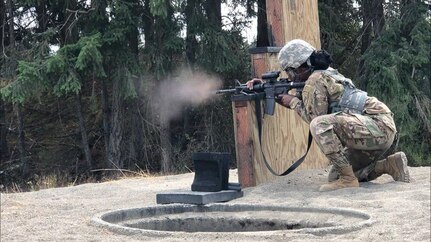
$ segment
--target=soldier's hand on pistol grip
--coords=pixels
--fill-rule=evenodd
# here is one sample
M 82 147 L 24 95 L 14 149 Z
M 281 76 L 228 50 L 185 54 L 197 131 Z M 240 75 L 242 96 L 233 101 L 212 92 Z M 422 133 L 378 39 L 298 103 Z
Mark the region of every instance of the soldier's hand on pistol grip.
M 246 84 L 246 85 L 249 90 L 253 90 L 253 86 L 256 84 L 264 83 L 263 82 L 263 80 L 257 78 L 253 78 L 255 79 L 249 80 Z
M 281 94 L 276 97 L 276 102 L 283 106 L 288 107 L 286 108 L 291 108 L 290 106 L 293 99 L 297 97 L 294 96 L 289 94 Z

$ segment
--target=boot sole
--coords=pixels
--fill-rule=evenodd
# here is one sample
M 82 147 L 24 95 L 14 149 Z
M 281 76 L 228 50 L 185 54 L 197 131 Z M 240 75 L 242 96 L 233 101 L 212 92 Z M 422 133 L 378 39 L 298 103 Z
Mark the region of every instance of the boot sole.
M 399 152 L 395 154 L 394 155 L 394 162 L 393 164 L 397 167 L 393 168 L 400 171 L 399 176 L 393 177 L 395 181 L 399 181 L 408 183 L 410 182 L 410 178 L 408 169 L 407 164 L 407 158 L 404 152 Z

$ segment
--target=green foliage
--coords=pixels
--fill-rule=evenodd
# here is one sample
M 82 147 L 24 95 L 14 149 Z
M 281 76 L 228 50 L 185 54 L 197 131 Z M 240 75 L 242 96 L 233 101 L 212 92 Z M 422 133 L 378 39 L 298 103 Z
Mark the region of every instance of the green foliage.
M 134 84 L 134 80 L 137 76 L 133 76 L 129 69 L 125 67 L 120 67 L 115 69 L 114 76 L 113 78 L 117 80 L 119 82 L 123 84 L 119 86 L 120 90 L 120 95 L 123 100 L 132 99 L 136 98 L 137 96 L 137 91 L 135 88 Z
M 333 67 L 339 69 L 341 73 L 352 78 L 355 76 L 356 68 L 360 55 L 358 45 L 358 33 L 360 33 L 361 27 L 361 22 L 359 9 L 353 6 L 355 1 L 349 0 L 319 0 L 318 8 L 319 12 L 319 19 L 321 43 L 321 47 L 332 54 L 334 61 Z
M 106 77 L 103 65 L 103 58 L 100 49 L 102 45 L 100 33 L 87 37 L 83 37 L 76 43 L 63 46 L 55 54 L 50 55 L 46 48 L 46 41 L 41 44 L 36 45 L 32 50 L 34 61 L 20 61 L 18 65 L 16 80 L 12 82 L 0 90 L 1 94 L 3 98 L 14 103 L 23 103 L 28 100 L 39 97 L 46 91 L 51 91 L 58 96 L 78 93 L 81 89 L 82 85 L 82 78 L 87 76 L 98 77 Z
M 12 82 L 5 87 L 0 90 L 1 94 L 5 100 L 15 103 L 23 103 L 27 99 L 33 97 L 39 97 L 47 89 L 47 85 L 41 65 L 38 63 L 34 62 L 18 61 L 18 73 L 15 81 Z
M 113 94 L 118 93 L 122 101 L 129 99 L 136 99 L 137 92 L 134 81 L 136 80 L 138 75 L 142 73 L 142 69 L 138 60 L 138 54 L 139 38 L 138 28 L 141 23 L 141 18 L 142 6 L 140 1 L 134 0 L 128 1 L 117 1 L 112 3 L 112 10 L 110 14 L 111 20 L 101 36 L 103 43 L 101 47 L 102 51 L 103 61 L 100 65 L 110 66 L 108 75 L 104 76 L 109 83 L 118 83 L 118 88 L 114 87 Z
M 368 92 L 382 99 L 391 109 L 394 113 L 396 122 L 401 136 L 400 147 L 409 156 L 411 165 L 429 165 L 431 145 L 431 113 L 430 76 L 431 72 L 429 59 L 431 38 L 431 24 L 427 18 L 427 10 L 423 3 L 413 3 L 401 9 L 399 15 L 389 19 L 387 28 L 380 38 L 374 41 L 363 57 L 365 72 L 364 78 L 369 79 Z
M 168 14 L 168 11 L 169 1 L 163 0 L 151 0 L 149 1 L 151 13 L 156 16 L 159 16 L 163 18 L 166 18 Z
M 95 74 L 98 77 L 104 77 L 106 76 L 105 72 L 103 68 L 103 58 L 101 53 L 99 50 L 102 46 L 100 37 L 101 38 L 100 34 L 98 34 L 89 37 L 85 37 L 80 40 L 80 43 L 82 46 L 76 61 L 75 68 L 80 71 L 90 70 L 90 72 Z
M 231 77 L 239 76 L 247 70 L 247 64 L 248 56 L 247 51 L 248 47 L 239 32 L 232 31 L 232 32 L 222 30 L 218 31 L 209 29 L 203 33 L 202 39 L 200 43 L 200 51 L 198 54 L 198 61 L 208 70 Z
M 177 36 L 171 36 L 158 42 L 147 44 L 144 50 L 144 63 L 146 71 L 154 74 L 157 79 L 161 79 L 170 73 L 176 66 L 175 59 L 182 57 L 183 48 L 184 44 L 182 39 Z M 168 28 L 167 31 L 172 30 Z
M 146 72 L 151 73 L 159 80 L 165 77 L 177 67 L 177 62 L 182 59 L 184 48 L 184 39 L 179 36 L 182 26 L 182 17 L 178 16 L 173 16 L 173 12 L 169 11 L 170 16 L 162 17 L 164 16 L 153 16 L 154 20 L 152 27 L 152 32 L 145 32 L 153 37 L 148 40 L 152 42 L 146 42 L 143 51 L 142 56 L 144 61 L 143 62 Z
M 100 49 L 102 45 L 100 33 L 95 35 L 81 38 L 77 43 L 63 46 L 54 55 L 49 57 L 46 62 L 46 69 L 48 77 L 53 81 L 53 92 L 58 96 L 72 94 L 76 94 L 80 92 L 82 85 L 82 77 L 88 76 L 90 75 L 96 77 L 105 77 L 106 75 L 103 66 L 103 58 Z
M 0 79 L 7 79 L 7 85 L 0 86 L 0 98 L 2 98 L 9 102 L 16 103 L 23 103 L 27 100 L 32 100 L 39 97 L 45 93 L 48 89 L 49 84 L 46 78 L 44 63 L 46 56 L 49 55 L 49 40 L 53 35 L 52 30 L 48 30 L 46 33 L 35 35 L 25 35 L 15 48 L 9 46 L 4 49 L 9 56 L 3 55 L 0 58 Z M 29 46 L 32 48 L 25 48 Z
M 52 56 L 46 61 L 47 73 L 62 73 L 66 71 L 67 67 L 67 58 L 63 55 L 60 54 L 56 54 Z
M 77 94 L 80 92 L 81 88 L 81 83 L 80 79 L 75 72 L 71 69 L 70 69 L 68 73 L 60 75 L 60 77 L 58 81 L 55 85 L 54 84 L 53 91 L 55 95 L 60 96 L 72 94 Z

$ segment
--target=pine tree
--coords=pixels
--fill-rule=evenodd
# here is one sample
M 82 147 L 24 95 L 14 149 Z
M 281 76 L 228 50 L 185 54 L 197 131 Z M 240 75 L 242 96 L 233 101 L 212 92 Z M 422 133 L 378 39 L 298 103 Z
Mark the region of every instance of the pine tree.
M 228 26 L 223 26 L 221 8 L 222 1 L 196 0 L 179 1 L 151 0 L 139 1 L 135 0 L 117 1 L 100 0 L 86 1 L 7 0 L 2 2 L 0 19 L 5 29 L 1 31 L 3 54 L 0 58 L 1 65 L 0 93 L 4 103 L 0 103 L 0 120 L 2 157 L 20 159 L 15 153 L 2 151 L 9 148 L 6 137 L 13 143 L 21 143 L 21 157 L 31 158 L 32 173 L 41 174 L 61 172 L 67 174 L 64 179 L 84 179 L 97 173 L 90 173 L 88 168 L 116 169 L 116 174 L 123 168 L 170 172 L 183 166 L 174 163 L 175 158 L 184 160 L 200 147 L 204 150 L 233 150 L 233 136 L 224 133 L 231 128 L 230 115 L 230 101 L 216 102 L 211 105 L 188 110 L 189 117 L 185 116 L 183 124 L 175 121 L 163 122 L 155 119 L 153 103 L 148 94 L 160 81 L 169 79 L 177 68 L 185 63 L 193 70 L 200 69 L 217 74 L 226 80 L 238 79 L 245 80 L 249 72 L 248 47 L 240 33 L 247 21 L 241 20 L 241 16 L 230 14 Z M 9 124 L 12 102 L 16 106 L 19 134 L 14 137 L 6 129 Z M 24 132 L 32 143 L 27 153 Z M 254 1 L 237 0 L 235 4 L 249 4 Z M 30 21 L 36 24 L 24 25 L 24 16 Z M 14 20 L 15 28 L 9 28 L 9 19 Z M 186 39 L 181 34 L 186 28 L 188 33 Z M 2 163 L 1 171 L 9 169 L 8 162 L 4 168 Z M 16 7 L 8 8 L 10 3 L 15 3 Z M 31 178 L 22 176 L 27 181 Z M 220 119 L 213 118 L 222 115 Z
M 361 78 L 368 80 L 368 92 L 382 99 L 393 111 L 400 136 L 400 149 L 406 152 L 409 158 L 410 165 L 429 165 L 431 145 L 431 101 L 430 76 L 431 72 L 430 63 L 431 24 L 428 18 L 429 14 L 426 5 L 420 1 L 407 1 L 393 4 L 392 9 L 396 10 L 390 13 L 386 28 L 379 38 L 374 41 L 363 57 L 365 74 Z
M 339 69 L 342 74 L 353 79 L 356 75 L 356 69 L 360 53 L 358 46 L 358 39 L 361 39 L 362 32 L 360 29 L 360 14 L 359 9 L 354 6 L 355 1 L 331 0 L 319 0 L 318 8 L 319 12 L 320 35 L 321 39 L 321 48 L 330 52 L 334 60 L 333 67 Z

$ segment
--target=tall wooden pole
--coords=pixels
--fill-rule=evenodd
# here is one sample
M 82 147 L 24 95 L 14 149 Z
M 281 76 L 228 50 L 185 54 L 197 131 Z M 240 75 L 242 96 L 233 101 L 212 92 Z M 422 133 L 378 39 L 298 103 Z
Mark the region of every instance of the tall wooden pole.
M 277 177 L 270 173 L 263 162 L 263 151 L 268 162 L 274 170 L 280 173 L 284 171 L 306 151 L 309 126 L 293 111 L 276 104 L 275 116 L 264 116 L 262 123 L 262 143 L 259 139 L 254 101 L 234 100 L 233 104 L 237 160 L 239 176 L 239 181 L 243 187 L 254 186 L 264 182 L 272 180 Z M 284 44 L 290 40 L 298 38 L 303 39 L 319 49 L 320 44 L 317 0 L 266 0 L 266 6 L 269 34 L 269 43 L 273 46 L 255 48 L 250 50 L 252 62 L 252 71 L 255 77 L 259 77 L 266 71 L 280 70 L 277 58 L 278 52 Z M 298 169 L 322 168 L 328 166 L 328 160 L 314 143 L 304 163 Z

